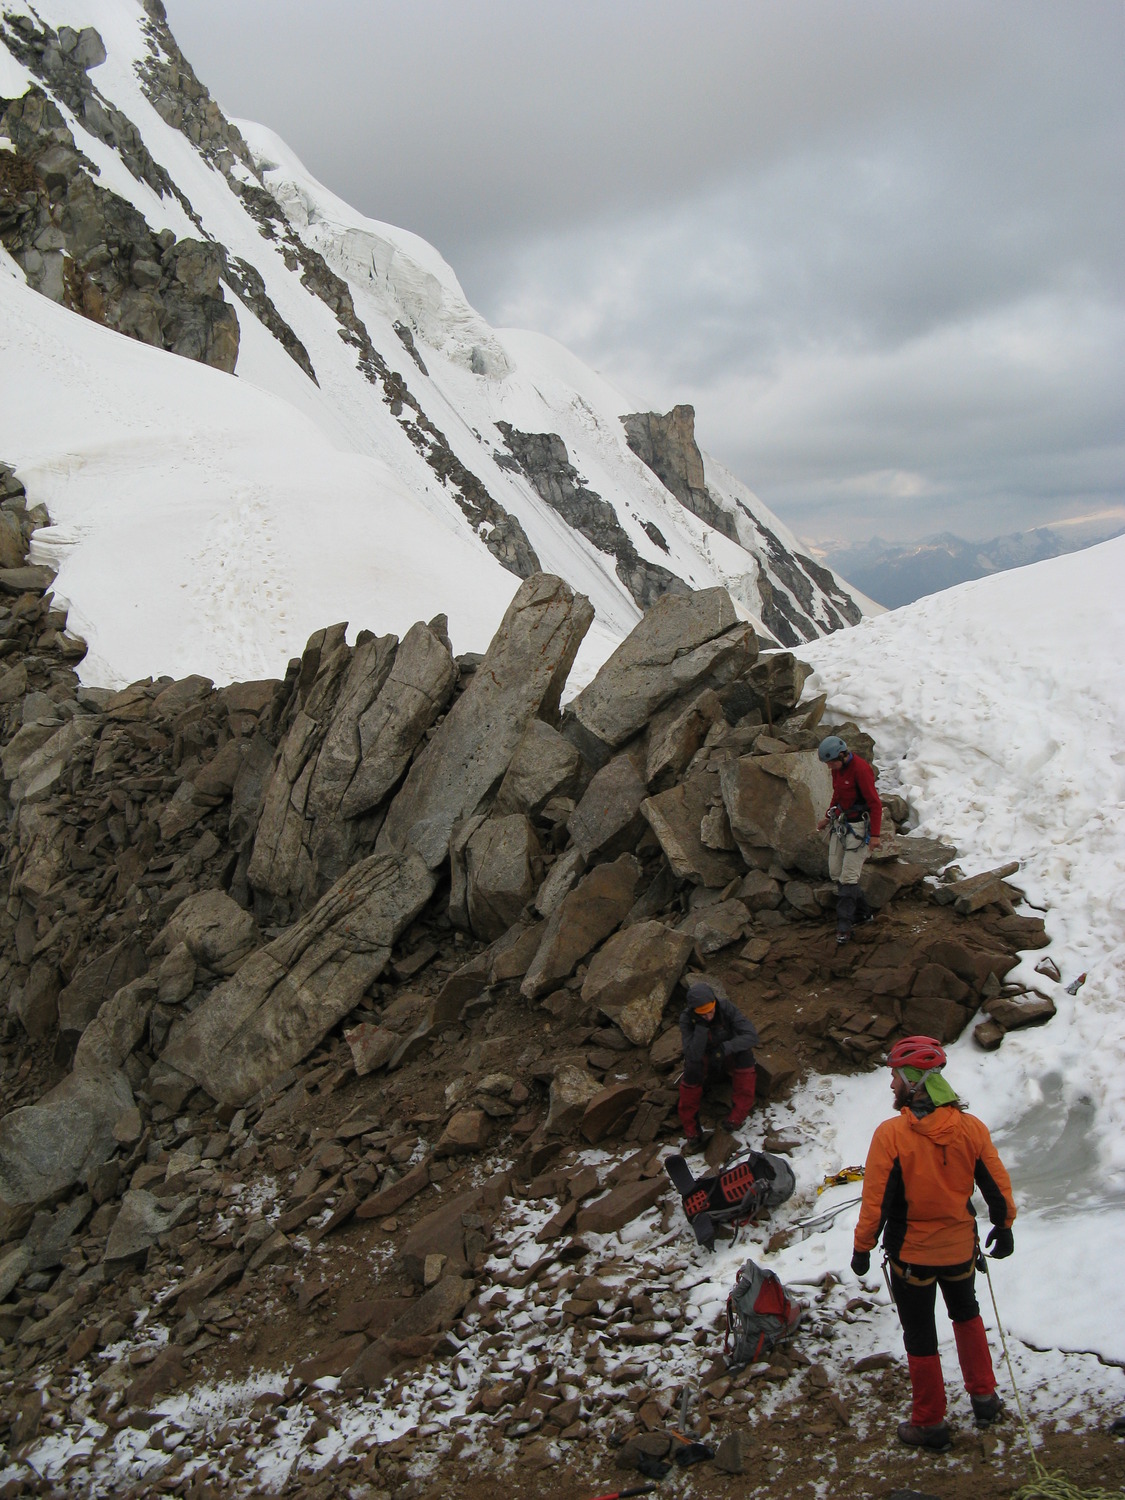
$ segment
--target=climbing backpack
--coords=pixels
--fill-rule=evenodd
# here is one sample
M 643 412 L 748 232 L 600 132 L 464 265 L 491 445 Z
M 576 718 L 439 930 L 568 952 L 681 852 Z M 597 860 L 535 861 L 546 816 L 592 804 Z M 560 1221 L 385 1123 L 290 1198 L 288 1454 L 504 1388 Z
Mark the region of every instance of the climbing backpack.
M 765 1208 L 777 1207 L 791 1196 L 795 1187 L 795 1178 L 789 1163 L 780 1157 L 752 1150 L 741 1160 L 718 1173 L 697 1179 L 684 1159 L 678 1155 L 667 1158 L 664 1166 L 674 1186 L 681 1195 L 683 1208 L 700 1245 L 712 1250 L 718 1225 L 739 1226 L 750 1222 Z
M 724 1341 L 724 1355 L 728 1370 L 734 1370 L 757 1361 L 797 1329 L 805 1307 L 792 1299 L 775 1273 L 759 1266 L 752 1260 L 747 1260 L 740 1268 L 734 1286 L 728 1296 L 726 1308 L 726 1333 Z

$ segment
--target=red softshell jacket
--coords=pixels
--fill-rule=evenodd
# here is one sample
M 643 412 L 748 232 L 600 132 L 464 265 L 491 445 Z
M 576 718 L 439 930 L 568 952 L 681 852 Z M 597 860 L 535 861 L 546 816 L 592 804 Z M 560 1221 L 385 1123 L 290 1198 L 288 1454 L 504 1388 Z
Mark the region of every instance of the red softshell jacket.
M 874 774 L 871 765 L 861 757 L 852 753 L 846 764 L 839 769 L 832 769 L 833 794 L 829 814 L 837 810 L 848 816 L 860 816 L 865 809 L 870 816 L 870 837 L 879 837 L 881 832 L 882 804 L 875 786 Z
M 1010 1226 L 1017 1215 L 1009 1178 L 984 1123 L 975 1117 L 947 1104 L 918 1119 L 908 1107 L 876 1129 L 866 1162 L 861 1209 L 853 1243 L 857 1251 L 871 1251 L 882 1232 L 884 1249 L 893 1261 L 924 1266 L 961 1265 L 972 1258 L 976 1244 L 975 1219 L 969 1204 L 974 1188 L 981 1189 L 993 1225 Z

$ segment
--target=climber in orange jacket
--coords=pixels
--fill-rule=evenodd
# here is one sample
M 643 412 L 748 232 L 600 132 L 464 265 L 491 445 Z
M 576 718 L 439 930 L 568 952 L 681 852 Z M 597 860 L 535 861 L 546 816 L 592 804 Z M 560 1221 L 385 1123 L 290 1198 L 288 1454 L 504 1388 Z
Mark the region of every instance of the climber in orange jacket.
M 897 1115 L 879 1126 L 871 1142 L 865 1168 L 861 1210 L 854 1237 L 853 1271 L 862 1277 L 870 1270 L 870 1253 L 881 1233 L 894 1299 L 902 1324 L 913 1393 L 911 1420 L 898 1425 L 898 1438 L 907 1445 L 941 1450 L 949 1446 L 945 1392 L 935 1324 L 936 1291 L 940 1287 L 953 1327 L 960 1366 L 978 1427 L 990 1425 L 1002 1412 L 987 1340 L 973 1285 L 979 1244 L 970 1200 L 975 1187 L 983 1194 L 992 1225 L 987 1241 L 994 1259 L 1013 1253 L 1012 1224 L 1016 1216 L 1010 1181 L 985 1125 L 969 1113 L 941 1072 L 946 1060 L 944 1049 L 933 1038 L 913 1036 L 894 1044 L 888 1056 Z

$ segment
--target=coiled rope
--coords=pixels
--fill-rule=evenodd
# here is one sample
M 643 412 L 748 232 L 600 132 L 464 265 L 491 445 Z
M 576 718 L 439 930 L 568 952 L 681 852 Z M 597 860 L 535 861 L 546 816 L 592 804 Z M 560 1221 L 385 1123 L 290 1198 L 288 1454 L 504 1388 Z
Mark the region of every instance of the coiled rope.
M 1034 1474 L 1033 1480 L 1015 1492 L 1011 1500 L 1120 1500 L 1125 1490 L 1110 1490 L 1100 1487 L 1088 1489 L 1077 1486 L 1061 1471 L 1048 1471 L 1036 1457 L 1031 1429 L 1024 1411 L 1003 1325 L 1000 1316 L 988 1263 L 988 1257 L 982 1255 L 978 1264 L 983 1263 L 1004 1355 L 1015 1398 L 1017 1411 L 1028 1446 L 1030 1460 Z

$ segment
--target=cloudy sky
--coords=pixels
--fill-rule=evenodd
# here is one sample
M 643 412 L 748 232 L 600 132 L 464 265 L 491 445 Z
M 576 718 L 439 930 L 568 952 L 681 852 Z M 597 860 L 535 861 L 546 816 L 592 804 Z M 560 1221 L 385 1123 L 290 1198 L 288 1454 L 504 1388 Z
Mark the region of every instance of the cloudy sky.
M 1125 13 L 1121 0 L 932 0 L 440 0 L 167 0 L 170 23 L 186 55 L 228 113 L 264 121 L 285 138 L 315 175 L 367 214 L 420 232 L 452 262 L 470 299 L 494 325 L 533 327 L 558 337 L 647 408 L 692 402 L 701 444 L 736 471 L 795 531 L 823 546 L 873 534 L 901 540 L 949 529 L 974 539 L 1059 521 L 1125 525 Z

